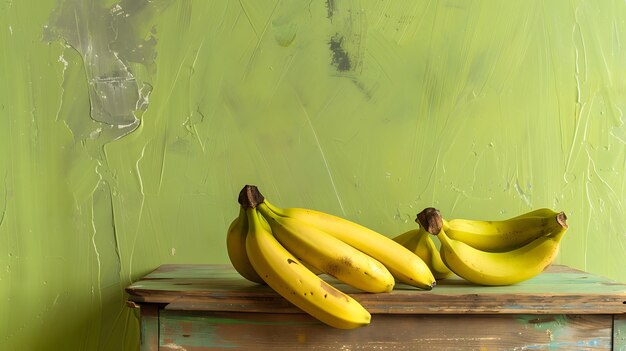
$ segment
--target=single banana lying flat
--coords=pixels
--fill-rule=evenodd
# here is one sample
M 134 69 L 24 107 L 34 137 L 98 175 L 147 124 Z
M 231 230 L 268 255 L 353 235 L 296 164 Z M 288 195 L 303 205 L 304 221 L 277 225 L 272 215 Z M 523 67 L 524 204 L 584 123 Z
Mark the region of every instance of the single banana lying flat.
M 426 263 L 419 257 L 398 243 L 387 237 L 370 229 L 345 219 L 326 213 L 309 209 L 297 208 L 280 208 L 273 205 L 265 199 L 265 204 L 275 213 L 283 217 L 287 217 L 299 220 L 327 233 L 348 244 L 381 262 L 391 273 L 395 278 L 402 283 L 414 286 L 422 289 L 429 290 L 435 285 L 435 278 Z
M 395 281 L 392 275 L 382 263 L 338 239 L 306 223 L 290 217 L 283 217 L 271 211 L 264 202 L 256 207 L 269 223 L 275 237 L 287 250 L 308 264 L 323 272 L 328 274 L 347 284 L 363 291 L 375 293 L 388 292 L 393 290 Z
M 443 228 L 449 238 L 463 242 L 468 245 L 480 250 L 494 252 L 504 252 L 521 247 L 538 238 L 549 234 L 561 228 L 566 219 L 564 212 L 557 213 L 551 210 L 537 210 L 530 213 L 505 220 L 495 221 L 488 221 L 464 219 L 454 219 L 447 221 L 443 218 Z
M 422 259 L 427 264 L 436 280 L 444 279 L 451 276 L 452 272 L 443 262 L 440 255 L 439 250 L 433 241 L 430 234 L 424 228 L 420 227 L 421 228 L 410 230 L 393 238 L 393 240 L 404 246 Z
M 350 296 L 345 294 L 323 280 L 298 262 L 297 258 L 288 251 L 279 243 L 271 232 L 265 229 L 261 222 L 261 216 L 255 208 L 246 208 L 249 226 L 249 230 L 246 240 L 246 248 L 252 264 L 256 271 L 272 289 L 299 308 L 327 325 L 342 329 L 352 329 L 370 324 L 371 315 L 365 308 Z
M 234 268 L 241 276 L 250 281 L 261 284 L 265 284 L 264 280 L 256 272 L 249 259 L 246 248 L 246 238 L 248 234 L 248 221 L 246 212 L 244 208 L 240 206 L 239 214 L 231 223 L 227 231 L 227 250 L 229 258 Z

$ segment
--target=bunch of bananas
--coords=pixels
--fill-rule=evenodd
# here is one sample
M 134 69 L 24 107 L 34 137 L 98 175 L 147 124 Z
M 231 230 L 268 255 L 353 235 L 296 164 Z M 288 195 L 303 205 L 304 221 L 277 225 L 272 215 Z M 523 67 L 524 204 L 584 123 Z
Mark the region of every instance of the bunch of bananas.
M 436 235 L 440 242 L 439 258 L 431 259 L 433 272 L 435 263 L 440 268 L 439 259 L 448 268 L 461 278 L 480 285 L 511 285 L 531 278 L 542 272 L 556 258 L 561 240 L 568 227 L 566 215 L 562 212 L 556 212 L 546 208 L 534 210 L 519 216 L 499 221 L 488 221 L 461 219 L 445 220 L 436 208 L 426 208 L 417 215 L 416 222 L 420 225 L 419 240 L 425 241 L 423 231 Z M 422 244 L 429 249 L 432 255 L 432 245 Z M 396 240 L 402 239 L 401 235 Z
M 277 207 L 268 202 L 254 185 L 245 185 L 239 195 L 240 212 L 227 230 L 227 249 L 232 265 L 246 279 L 261 284 L 266 284 L 296 306 L 324 323 L 337 328 L 350 329 L 368 325 L 371 319 L 370 313 L 355 299 L 324 280 L 323 273 L 364 292 L 381 293 L 393 291 L 396 281 L 430 291 L 437 280 L 444 279 L 454 274 L 471 282 L 482 285 L 511 285 L 531 278 L 542 272 L 556 258 L 561 240 L 568 227 L 565 214 L 547 209 L 538 209 L 503 221 L 486 221 L 462 219 L 445 220 L 437 209 L 430 207 L 420 212 L 416 219 L 419 227 L 399 235 L 392 239 L 346 219 L 310 209 Z M 432 238 L 438 238 L 438 246 Z
M 254 185 L 246 185 L 239 194 L 240 212 L 229 227 L 227 234 L 227 248 L 229 257 L 234 267 L 244 278 L 257 283 L 266 284 L 296 306 L 321 321 L 336 328 L 350 329 L 370 324 L 371 315 L 360 303 L 324 280 L 319 274 L 325 273 L 353 287 L 366 292 L 377 293 L 388 292 L 393 289 L 396 281 L 430 291 L 435 284 L 435 279 L 428 265 L 418 256 L 397 242 L 381 234 L 348 220 L 315 210 L 296 208 L 279 208 L 269 203 Z

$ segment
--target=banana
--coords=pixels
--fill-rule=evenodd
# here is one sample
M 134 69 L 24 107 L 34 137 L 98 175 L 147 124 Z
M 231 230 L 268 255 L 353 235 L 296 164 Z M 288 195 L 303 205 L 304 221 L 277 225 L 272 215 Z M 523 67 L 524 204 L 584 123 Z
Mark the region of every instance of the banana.
M 248 233 L 248 221 L 245 209 L 240 206 L 239 214 L 231 223 L 227 231 L 227 250 L 229 258 L 234 268 L 241 276 L 250 281 L 261 284 L 266 284 L 257 273 L 253 267 L 248 257 L 246 247 L 246 237 Z
M 421 227 L 417 229 L 410 230 L 393 238 L 393 240 L 399 243 L 421 258 L 427 264 L 436 280 L 440 280 L 449 277 L 452 273 L 450 269 L 443 262 L 440 255 L 439 250 L 433 241 L 429 233 L 425 229 Z
M 448 237 L 455 240 L 461 241 L 468 245 L 480 250 L 492 252 L 503 252 L 512 250 L 520 247 L 538 238 L 549 234 L 561 228 L 566 218 L 563 212 L 558 213 L 548 209 L 540 209 L 529 213 L 506 220 L 496 221 L 488 221 L 461 219 L 454 219 L 447 221 L 443 218 L 443 227 Z
M 334 237 L 304 222 L 293 218 L 280 216 L 271 211 L 264 202 L 257 206 L 258 210 L 269 223 L 273 233 L 277 240 L 290 252 L 315 268 L 355 288 L 368 292 L 377 293 L 392 291 L 395 283 L 394 278 L 385 266 L 375 259 Z
M 392 240 L 393 240 L 401 245 L 405 246 L 406 243 L 414 238 L 418 231 L 414 230 L 410 230 L 406 232 L 398 235 L 398 236 L 392 238 Z
M 314 267 L 310 264 L 300 258 L 298 258 L 300 264 L 304 265 L 304 266 L 315 274 L 318 275 L 324 274 L 324 272 Z
M 300 208 L 288 208 L 282 209 L 271 204 L 265 198 L 264 203 L 275 213 L 282 217 L 287 217 L 299 220 L 306 223 L 331 235 L 353 247 L 376 259 L 384 265 L 399 282 L 430 291 L 435 284 L 435 278 L 425 262 L 419 257 L 390 238 L 351 221 L 323 212 Z
M 246 240 L 246 247 L 251 263 L 255 269 L 271 288 L 296 306 L 320 321 L 334 327 L 342 329 L 351 329 L 368 325 L 371 319 L 371 315 L 360 303 L 350 296 L 340 291 L 300 264 L 296 258 L 279 243 L 271 232 L 265 229 L 261 222 L 261 216 L 255 207 L 248 207 L 246 211 L 249 224 L 249 230 Z
M 554 233 L 541 237 L 522 247 L 508 252 L 500 252 L 496 253 L 481 251 L 461 242 L 449 238 L 443 229 L 438 235 L 442 244 L 441 256 L 446 265 L 457 275 L 473 283 L 484 285 L 509 285 L 518 283 L 531 278 L 539 274 L 552 263 L 557 256 L 560 242 L 566 229 L 562 228 Z
M 443 261 L 456 275 L 475 284 L 496 286 L 516 284 L 536 276 L 552 263 L 558 254 L 560 242 L 567 229 L 567 224 L 564 220 L 560 226 L 552 232 L 542 236 L 521 247 L 505 252 L 488 252 L 477 249 L 461 241 L 453 239 L 447 235 L 446 229 L 441 226 L 439 231 L 435 228 L 430 228 L 429 232 L 437 236 L 441 243 L 440 253 Z M 418 217 L 419 222 L 424 222 L 424 216 Z M 437 211 L 427 217 L 440 215 Z M 437 221 L 431 218 L 430 222 Z
M 559 213 L 549 208 L 541 208 L 533 210 L 514 217 L 508 219 L 515 219 L 529 217 L 545 217 L 554 216 L 558 214 Z

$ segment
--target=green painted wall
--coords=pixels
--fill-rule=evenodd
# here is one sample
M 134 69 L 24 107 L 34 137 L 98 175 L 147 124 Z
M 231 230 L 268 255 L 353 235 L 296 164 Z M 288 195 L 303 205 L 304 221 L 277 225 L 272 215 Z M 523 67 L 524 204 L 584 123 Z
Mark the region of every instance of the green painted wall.
M 236 194 L 245 183 L 255 184 L 278 205 L 310 207 L 341 215 L 390 235 L 412 228 L 414 215 L 425 206 L 437 206 L 447 217 L 501 218 L 544 206 L 566 211 L 570 225 L 558 262 L 626 282 L 626 170 L 626 3 L 615 1 L 433 1 L 347 0 L 321 1 L 63 0 L 1 1 L 0 6 L 0 326 L 0 344 L 4 350 L 137 350 L 138 324 L 135 313 L 125 307 L 124 286 L 163 263 L 226 263 L 225 227 L 237 213 Z

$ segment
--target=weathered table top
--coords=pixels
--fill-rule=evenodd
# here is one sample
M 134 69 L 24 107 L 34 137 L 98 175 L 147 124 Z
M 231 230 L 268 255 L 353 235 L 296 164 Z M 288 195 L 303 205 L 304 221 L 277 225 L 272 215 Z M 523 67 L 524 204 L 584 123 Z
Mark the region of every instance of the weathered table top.
M 392 292 L 375 294 L 362 292 L 341 283 L 328 276 L 323 276 L 326 280 L 352 296 L 373 314 L 585 314 L 626 314 L 626 285 L 582 271 L 559 265 L 553 265 L 540 275 L 516 285 L 497 287 L 476 286 L 457 277 L 441 280 L 432 291 L 425 291 L 398 283 Z M 267 286 L 255 284 L 244 279 L 229 265 L 163 265 L 126 289 L 132 302 L 162 304 L 165 309 L 184 310 L 268 312 L 302 313 Z

